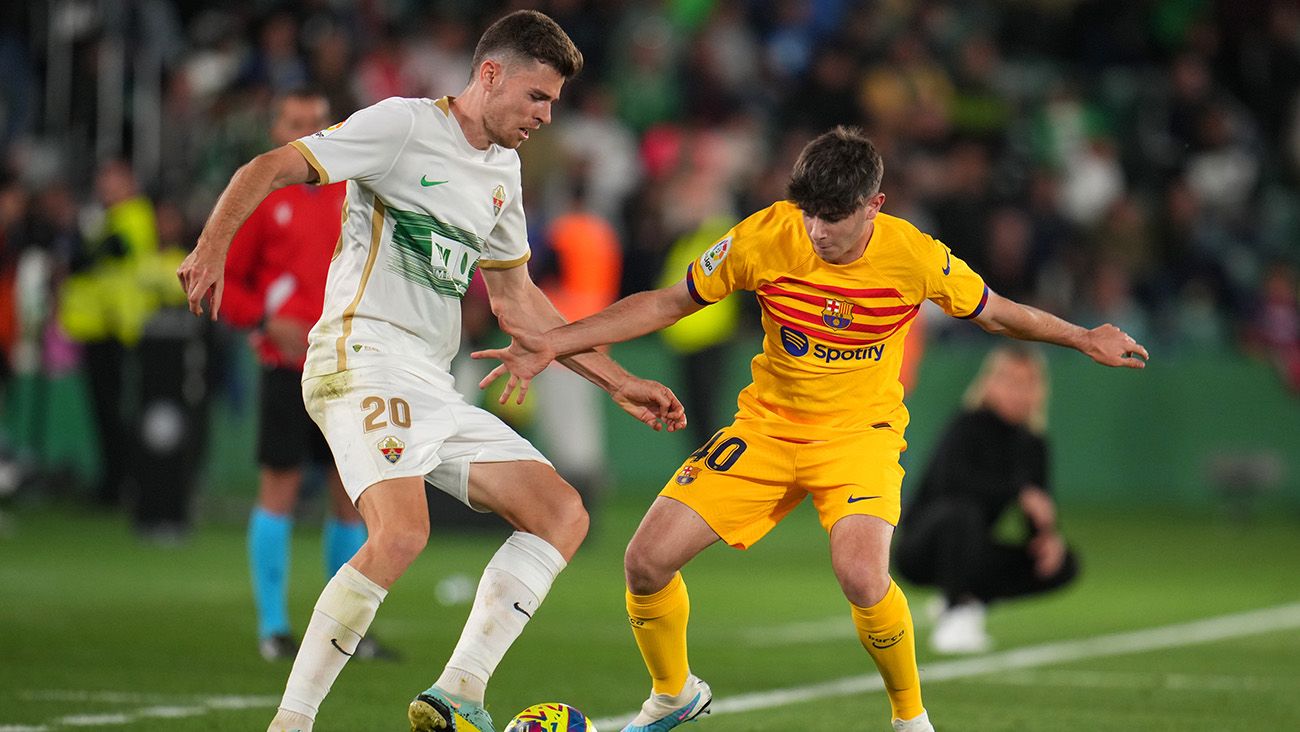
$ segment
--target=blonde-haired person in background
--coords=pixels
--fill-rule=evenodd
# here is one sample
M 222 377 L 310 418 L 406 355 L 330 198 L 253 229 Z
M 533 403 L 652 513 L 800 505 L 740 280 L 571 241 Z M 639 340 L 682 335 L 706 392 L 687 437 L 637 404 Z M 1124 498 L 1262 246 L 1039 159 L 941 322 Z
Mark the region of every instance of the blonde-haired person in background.
M 963 411 L 953 419 L 940 440 L 915 496 L 902 515 L 895 545 L 896 568 L 901 576 L 916 584 L 938 587 L 942 601 L 930 640 L 934 650 L 945 653 L 973 653 L 986 651 L 993 645 L 985 629 L 985 607 L 994 601 L 1041 593 L 1060 588 L 1075 579 L 1078 563 L 1056 528 L 1056 506 L 1049 492 L 1048 444 L 1044 436 L 1049 383 L 1045 362 L 1040 352 L 1018 343 L 992 349 L 966 392 Z M 1006 528 L 1008 520 L 1023 527 Z

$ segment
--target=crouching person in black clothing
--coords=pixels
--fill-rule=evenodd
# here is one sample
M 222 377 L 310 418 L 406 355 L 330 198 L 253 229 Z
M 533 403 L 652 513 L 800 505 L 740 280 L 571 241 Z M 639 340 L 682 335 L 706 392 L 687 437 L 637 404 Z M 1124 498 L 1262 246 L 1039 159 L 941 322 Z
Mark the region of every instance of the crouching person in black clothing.
M 979 653 L 992 646 L 984 626 L 985 606 L 994 601 L 1046 592 L 1067 585 L 1079 572 L 1076 558 L 1057 531 L 1055 505 L 1048 491 L 1048 446 L 1042 434 L 1046 420 L 1047 376 L 1042 356 L 1026 347 L 1015 345 L 993 349 L 965 396 L 966 410 L 954 418 L 940 441 L 915 496 L 903 512 L 894 545 L 898 573 L 914 584 L 936 586 L 942 593 L 942 605 L 936 604 L 931 646 L 940 653 Z

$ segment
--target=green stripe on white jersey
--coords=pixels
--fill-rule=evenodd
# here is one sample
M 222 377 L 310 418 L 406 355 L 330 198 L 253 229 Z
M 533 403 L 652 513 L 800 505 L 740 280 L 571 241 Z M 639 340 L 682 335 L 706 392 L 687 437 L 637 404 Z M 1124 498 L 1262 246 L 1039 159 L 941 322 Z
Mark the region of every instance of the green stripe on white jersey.
M 493 144 L 485 151 L 470 146 L 447 100 L 390 98 L 356 113 L 340 124 L 295 142 L 324 180 L 349 182 L 340 250 L 331 265 L 321 320 L 311 332 L 305 377 L 371 364 L 415 368 L 432 379 L 450 381 L 446 373 L 460 343 L 460 300 L 464 297 L 481 262 L 523 262 L 528 256 L 518 154 Z

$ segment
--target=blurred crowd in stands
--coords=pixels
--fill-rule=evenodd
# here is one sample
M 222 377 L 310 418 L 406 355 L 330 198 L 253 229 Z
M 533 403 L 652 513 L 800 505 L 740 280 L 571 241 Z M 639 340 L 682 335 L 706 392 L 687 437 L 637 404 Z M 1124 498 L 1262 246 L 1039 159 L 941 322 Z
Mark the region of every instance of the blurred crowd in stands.
M 509 9 L 533 6 L 550 14 L 570 33 L 588 61 L 582 75 L 566 86 L 553 121 L 521 148 L 530 230 L 539 277 L 553 269 L 551 227 L 577 211 L 608 224 L 622 253 L 621 293 L 660 283 L 675 243 L 705 239 L 781 196 L 793 157 L 807 139 L 838 123 L 864 126 L 886 158 L 884 208 L 942 239 L 986 277 L 992 289 L 1090 325 L 1113 321 L 1161 355 L 1238 346 L 1272 361 L 1290 386 L 1300 390 L 1300 317 L 1297 313 L 1297 265 L 1300 261 L 1300 6 L 1295 0 L 873 0 L 568 0 L 492 3 L 475 0 L 270 0 L 217 4 L 188 0 L 45 0 L 5 4 L 0 19 L 0 329 L 9 368 L 22 371 L 75 368 L 78 341 L 133 343 L 150 311 L 176 302 L 158 276 L 192 243 L 216 197 L 236 167 L 270 146 L 265 134 L 271 101 L 277 93 L 309 85 L 328 95 L 336 119 L 389 96 L 453 96 L 465 86 L 472 45 L 484 26 Z M 99 311 L 88 333 L 58 308 L 76 301 L 80 274 L 128 263 L 144 294 Z M 932 337 L 969 337 L 976 329 L 948 330 L 936 322 Z

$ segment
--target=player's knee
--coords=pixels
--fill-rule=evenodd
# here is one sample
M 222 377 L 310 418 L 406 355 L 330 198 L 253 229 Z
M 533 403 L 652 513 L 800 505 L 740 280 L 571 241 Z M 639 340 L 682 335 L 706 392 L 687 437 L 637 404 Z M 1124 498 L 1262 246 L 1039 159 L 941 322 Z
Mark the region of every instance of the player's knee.
M 590 518 L 581 498 L 576 491 L 570 491 L 568 496 L 563 500 L 557 510 L 555 521 L 559 542 L 556 548 L 567 558 L 571 558 L 586 537 L 590 526 Z
M 569 561 L 586 537 L 590 523 L 590 519 L 580 496 L 575 490 L 565 486 L 565 490 L 557 490 L 547 495 L 546 500 L 533 507 L 518 512 L 502 513 L 503 517 L 518 530 L 538 536 L 547 541 Z
M 889 589 L 891 580 L 888 572 L 859 566 L 850 568 L 837 568 L 837 575 L 844 595 L 850 602 L 859 607 L 870 607 L 880 602 L 885 596 Z
M 371 534 L 367 542 L 377 551 L 389 558 L 409 564 L 422 552 L 426 545 L 429 537 L 429 531 L 427 526 L 410 525 L 383 529 Z
M 634 594 L 643 595 L 652 594 L 667 585 L 676 570 L 657 560 L 650 551 L 645 550 L 634 539 L 627 548 L 624 559 L 625 579 L 629 590 Z

